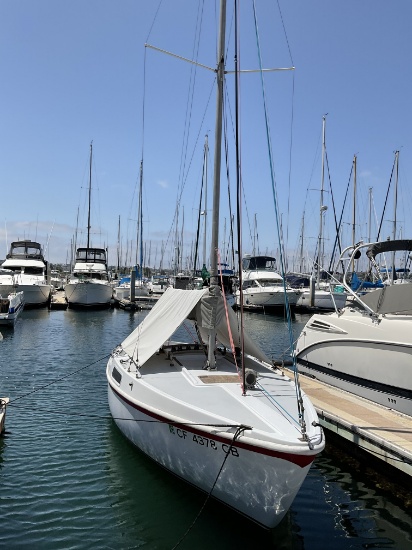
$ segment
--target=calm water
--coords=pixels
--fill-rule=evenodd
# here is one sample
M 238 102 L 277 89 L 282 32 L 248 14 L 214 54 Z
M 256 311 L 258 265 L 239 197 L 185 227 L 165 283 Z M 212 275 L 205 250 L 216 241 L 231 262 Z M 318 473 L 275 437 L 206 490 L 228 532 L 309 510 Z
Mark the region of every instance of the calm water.
M 172 549 L 194 520 L 204 501 L 204 496 L 164 471 L 134 449 L 120 434 L 109 415 L 105 369 L 108 354 L 137 324 L 140 315 L 118 310 L 92 312 L 32 310 L 24 312 L 14 331 L 1 329 L 4 338 L 0 342 L 0 395 L 9 396 L 12 402 L 8 409 L 6 422 L 7 434 L 0 442 L 0 548 L 63 549 Z M 199 519 L 178 548 L 184 549 L 287 549 L 412 548 L 411 530 L 412 514 L 356 470 L 351 471 L 347 463 L 331 453 L 328 448 L 315 462 L 290 511 L 279 527 L 266 533 L 216 502 L 209 501 Z M 290 345 L 282 318 L 248 313 L 247 324 L 269 354 L 276 358 Z M 308 317 L 297 315 L 293 322 L 296 335 Z

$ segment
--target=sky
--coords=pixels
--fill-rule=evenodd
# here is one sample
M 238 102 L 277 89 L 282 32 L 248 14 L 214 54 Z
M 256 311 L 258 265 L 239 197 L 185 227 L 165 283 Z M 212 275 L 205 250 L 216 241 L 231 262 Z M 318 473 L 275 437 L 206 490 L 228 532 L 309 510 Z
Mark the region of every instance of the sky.
M 207 190 L 207 240 L 210 232 L 215 112 L 214 72 L 148 47 L 146 43 L 211 68 L 216 66 L 218 3 L 213 0 L 0 0 L 0 195 L 1 199 L 0 258 L 4 258 L 11 241 L 26 238 L 40 242 L 50 263 L 67 262 L 77 234 L 77 247 L 86 245 L 90 147 L 93 142 L 91 229 L 92 245 L 109 247 L 109 262 L 116 265 L 119 248 L 124 262 L 135 263 L 140 167 L 143 160 L 143 234 L 147 264 L 168 267 L 175 255 L 175 215 L 178 210 L 178 233 L 183 242 L 183 268 L 187 262 L 196 237 L 202 180 L 205 135 L 209 142 Z M 353 207 L 356 203 L 356 240 L 375 239 L 382 218 L 382 240 L 393 234 L 395 177 L 391 177 L 395 154 L 399 150 L 397 237 L 411 238 L 412 98 L 411 34 L 412 4 L 409 0 L 372 0 L 337 2 L 326 0 L 256 0 L 256 26 L 252 0 L 240 1 L 240 69 L 294 67 L 293 71 L 241 74 L 239 97 L 242 189 L 243 253 L 258 252 L 279 255 L 278 224 L 282 232 L 290 269 L 296 268 L 302 234 L 306 259 L 313 257 L 320 226 L 320 203 L 322 143 L 322 117 L 326 115 L 326 166 L 324 174 L 324 243 L 326 256 L 332 248 L 336 233 L 332 200 L 339 219 L 347 190 L 350 185 L 340 231 L 344 247 L 352 243 Z M 222 162 L 220 242 L 223 256 L 228 247 L 230 213 L 226 172 L 230 180 L 232 212 L 235 212 L 234 75 L 228 73 L 226 96 L 228 163 Z M 227 0 L 227 70 L 234 69 L 233 1 Z M 263 96 L 266 106 L 272 161 L 270 166 Z M 351 173 L 355 154 L 357 167 L 356 196 Z M 272 182 L 276 185 L 277 219 Z M 391 180 L 386 210 L 382 212 Z M 369 230 L 370 203 L 373 221 Z

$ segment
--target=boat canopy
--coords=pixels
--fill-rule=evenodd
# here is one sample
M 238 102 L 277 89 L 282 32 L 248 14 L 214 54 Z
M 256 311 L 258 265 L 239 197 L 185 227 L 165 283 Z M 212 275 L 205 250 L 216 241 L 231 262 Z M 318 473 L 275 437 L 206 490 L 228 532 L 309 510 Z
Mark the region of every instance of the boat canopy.
M 92 263 L 106 263 L 106 250 L 101 248 L 78 248 L 76 255 L 76 261 Z
M 20 241 L 12 242 L 10 248 L 9 254 L 7 254 L 6 258 L 15 258 L 34 259 L 43 260 L 43 254 L 41 246 L 39 243 L 29 240 Z
M 366 253 L 367 257 L 371 260 L 375 258 L 379 254 L 387 252 L 402 251 L 400 250 L 407 251 L 405 250 L 412 251 L 412 240 L 389 240 L 385 241 L 379 242 L 373 244 L 367 249 Z
M 245 256 L 242 260 L 242 270 L 276 270 L 276 259 L 272 257 L 268 256 Z
M 141 368 L 150 358 L 173 334 L 182 323 L 187 319 L 195 320 L 202 338 L 207 343 L 207 337 L 211 329 L 215 327 L 217 340 L 226 347 L 230 349 L 230 337 L 227 325 L 224 298 L 211 296 L 208 288 L 197 290 L 187 290 L 168 288 L 147 316 L 138 326 L 122 343 L 122 348 Z M 244 340 L 245 353 L 253 356 L 262 361 L 270 362 L 269 358 L 253 342 L 245 333 Z M 233 340 L 236 344 L 239 340 L 239 332 L 236 313 L 228 306 L 227 311 Z

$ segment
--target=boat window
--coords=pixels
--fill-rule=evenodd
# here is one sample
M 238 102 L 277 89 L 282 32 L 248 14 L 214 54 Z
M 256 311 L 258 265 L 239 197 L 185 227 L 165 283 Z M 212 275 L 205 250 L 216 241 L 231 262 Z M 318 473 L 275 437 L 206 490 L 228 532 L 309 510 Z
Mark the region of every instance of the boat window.
M 43 268 L 41 267 L 26 266 L 24 269 L 24 272 L 27 276 L 27 274 L 32 275 L 42 275 L 43 273 Z
M 88 262 L 93 263 L 106 263 L 106 254 L 105 249 L 81 248 L 77 250 L 76 259 L 80 261 Z
M 276 259 L 271 257 L 265 256 L 255 256 L 257 257 L 244 258 L 242 261 L 242 266 L 244 270 L 272 270 L 272 271 L 276 269 Z
M 113 368 L 112 372 L 112 376 L 115 381 L 119 384 L 121 383 L 122 376 L 120 372 L 115 368 Z
M 259 281 L 262 287 L 268 287 L 281 286 L 283 285 L 282 281 L 275 280 L 271 279 L 260 279 Z
M 28 246 L 27 247 L 27 254 L 30 255 L 34 255 L 32 256 L 38 255 L 41 253 L 40 248 L 35 246 L 30 245 Z
M 19 255 L 24 255 L 26 253 L 25 246 L 14 246 L 12 250 L 12 254 Z

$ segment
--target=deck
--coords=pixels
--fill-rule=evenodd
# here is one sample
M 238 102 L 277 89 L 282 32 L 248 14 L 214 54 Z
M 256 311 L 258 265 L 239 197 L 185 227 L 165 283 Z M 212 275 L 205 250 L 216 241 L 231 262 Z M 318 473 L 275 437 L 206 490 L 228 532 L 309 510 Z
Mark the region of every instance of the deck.
M 322 427 L 353 443 L 360 449 L 369 453 L 407 475 L 412 477 L 412 418 L 352 394 L 331 386 L 300 373 L 301 387 L 310 398 L 317 411 Z M 286 373 L 292 377 L 293 373 L 285 368 Z

